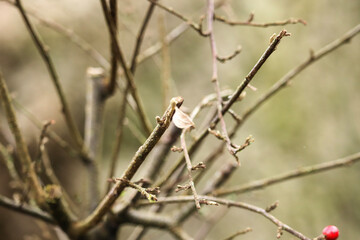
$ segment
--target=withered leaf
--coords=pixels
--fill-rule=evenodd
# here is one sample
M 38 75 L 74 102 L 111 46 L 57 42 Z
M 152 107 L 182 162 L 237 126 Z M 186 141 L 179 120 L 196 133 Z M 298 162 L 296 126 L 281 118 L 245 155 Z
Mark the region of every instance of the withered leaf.
M 195 127 L 195 125 L 194 123 L 188 115 L 183 112 L 177 107 L 175 109 L 175 113 L 173 117 L 173 121 L 176 127 L 181 128 L 179 129 L 184 129 L 188 128 Z

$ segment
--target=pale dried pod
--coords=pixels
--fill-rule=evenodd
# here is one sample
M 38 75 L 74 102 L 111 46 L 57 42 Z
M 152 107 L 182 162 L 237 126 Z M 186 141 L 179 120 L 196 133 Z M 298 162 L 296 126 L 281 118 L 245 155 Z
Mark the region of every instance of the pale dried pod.
M 191 118 L 187 114 L 183 112 L 177 107 L 175 109 L 175 113 L 173 117 L 173 121 L 176 127 L 180 128 L 181 129 L 194 128 L 195 126 L 195 125 Z

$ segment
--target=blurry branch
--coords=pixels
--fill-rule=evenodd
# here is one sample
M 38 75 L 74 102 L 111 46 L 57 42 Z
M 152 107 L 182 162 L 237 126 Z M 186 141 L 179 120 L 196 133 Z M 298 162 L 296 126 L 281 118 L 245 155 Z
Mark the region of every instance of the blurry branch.
M 128 94 L 131 89 L 131 85 L 129 81 L 127 81 L 123 94 L 122 101 L 120 105 L 119 117 L 116 132 L 116 139 L 114 148 L 112 154 L 108 178 L 112 178 L 116 169 L 116 165 L 121 148 L 121 144 L 124 128 L 124 124 L 126 113 L 126 106 Z M 130 71 L 133 77 L 134 73 L 135 75 L 136 68 L 138 64 L 137 59 L 143 40 L 145 33 L 147 27 L 153 12 L 154 8 L 154 4 L 151 3 L 146 13 L 138 34 L 136 40 L 134 48 L 130 67 Z M 116 46 L 117 42 L 113 42 L 112 50 L 113 50 L 115 56 Z M 141 119 L 144 123 L 143 125 L 149 125 L 145 123 L 146 119 Z M 110 182 L 107 187 L 107 191 L 111 190 L 110 189 Z
M 290 24 L 294 24 L 301 23 L 304 25 L 308 24 L 302 19 L 297 19 L 291 18 L 287 20 L 271 22 L 263 23 L 253 23 L 254 15 L 255 14 L 251 13 L 248 20 L 246 21 L 236 21 L 228 20 L 224 17 L 222 16 L 214 15 L 214 20 L 222 22 L 231 26 L 235 26 L 239 25 L 243 26 L 262 27 L 278 26 L 282 26 Z
M 115 36 L 115 42 L 113 38 L 110 39 L 110 44 L 111 62 L 110 77 L 107 89 L 107 94 L 105 95 L 110 96 L 114 93 L 116 84 L 118 64 L 115 50 L 116 46 L 117 36 Z M 110 19 L 113 23 L 115 30 L 117 30 L 117 28 L 118 22 L 117 24 L 118 17 L 117 4 L 117 0 L 109 0 L 110 4 L 109 11 Z
M 78 148 L 81 149 L 83 148 L 83 140 L 77 127 L 73 119 L 67 102 L 62 88 L 59 81 L 56 71 L 50 56 L 48 53 L 49 49 L 44 44 L 36 32 L 34 28 L 30 22 L 27 16 L 20 0 L 16 0 L 16 4 L 19 10 L 27 28 L 37 48 L 47 67 L 53 82 L 62 105 L 62 111 L 64 115 L 69 131 L 73 138 Z
M 139 32 L 136 39 L 136 43 L 134 48 L 132 58 L 130 67 L 130 71 L 134 74 L 137 66 L 137 58 L 139 54 L 142 43 L 144 37 L 145 31 L 147 27 L 153 12 L 155 7 L 155 3 L 153 2 L 151 2 L 149 7 L 148 8 L 144 18 Z
M 18 173 L 14 163 L 14 160 L 9 151 L 9 148 L 5 147 L 4 145 L 0 143 L 0 153 L 11 178 L 17 183 L 15 184 L 22 184 L 22 181 Z
M 50 129 L 49 128 L 46 132 L 46 136 L 53 141 L 66 152 L 71 155 L 80 157 L 85 163 L 92 161 L 86 153 L 75 148 L 66 141 L 59 136 L 56 132 Z M 13 97 L 12 101 L 15 107 L 22 114 L 39 129 L 41 130 L 43 126 L 43 125 L 39 119 L 32 113 L 28 110 L 15 99 Z
M 260 98 L 242 114 L 242 121 L 244 121 L 254 112 L 266 101 L 274 95 L 280 90 L 287 86 L 293 78 L 309 66 L 327 54 L 333 51 L 344 44 L 350 42 L 351 38 L 355 37 L 360 31 L 360 24 L 351 29 L 346 34 L 330 43 L 322 48 L 316 52 L 311 51 L 309 58 L 293 69 L 291 70 L 272 86 L 268 92 Z
M 281 40 L 285 36 L 289 36 L 289 33 L 286 32 L 286 30 L 282 30 L 273 40 L 269 46 L 252 69 L 241 83 L 236 89 L 229 100 L 225 104 L 222 109 L 221 113 L 224 115 L 239 98 L 245 89 L 265 62 L 276 49 Z M 156 186 L 161 186 L 166 183 L 168 179 L 172 176 L 175 171 L 181 166 L 184 161 L 183 157 L 176 162 L 166 174 L 161 179 L 157 181 Z M 197 150 L 205 138 L 209 133 L 206 128 L 195 140 L 188 150 L 190 156 Z M 218 115 L 211 121 L 210 126 L 215 126 L 219 121 Z
M 225 121 L 223 117 L 222 108 L 223 103 L 220 91 L 220 84 L 218 79 L 217 60 L 217 55 L 218 57 L 214 33 L 213 29 L 214 7 L 214 0 L 208 0 L 207 3 L 207 24 L 209 35 L 211 49 L 212 57 L 212 81 L 215 85 L 215 91 L 217 95 L 217 114 L 218 118 L 220 121 L 221 128 L 227 148 L 231 155 L 233 155 L 238 163 L 240 164 L 238 158 L 237 158 L 235 150 L 228 135 Z
M 194 239 L 197 240 L 201 240 L 206 239 L 206 237 L 213 228 L 215 224 L 216 224 L 225 216 L 228 211 L 228 209 L 224 208 L 220 208 L 214 211 L 211 211 L 198 228 L 196 234 L 194 235 Z
M 24 12 L 38 20 L 41 24 L 53 30 L 66 37 L 67 38 L 81 49 L 86 53 L 102 67 L 106 69 L 110 69 L 110 63 L 94 48 L 87 41 L 82 38 L 72 30 L 67 28 L 64 26 L 52 20 L 48 19 L 45 18 L 41 16 L 33 9 L 28 9 Z M 4 1 L 15 6 L 17 5 L 13 2 L 9 0 L 2 0 Z
M 147 116 L 146 115 L 145 110 L 143 104 L 140 99 L 140 97 L 135 84 L 133 74 L 127 65 L 121 49 L 116 37 L 117 33 L 114 24 L 111 19 L 106 1 L 107 0 L 101 0 L 102 9 L 110 35 L 111 39 L 114 44 L 114 49 L 113 49 L 116 53 L 117 58 L 121 65 L 123 69 L 125 77 L 128 83 L 131 92 L 137 105 L 137 110 L 140 120 L 147 135 L 151 133 L 152 126 Z
M 96 159 L 99 155 L 100 148 L 99 143 L 102 138 L 102 123 L 105 101 L 110 94 L 109 89 L 105 82 L 105 71 L 101 68 L 88 68 L 86 75 L 86 83 L 87 87 L 86 92 L 85 118 L 84 139 L 84 148 L 87 149 L 91 161 L 86 164 L 88 177 L 89 208 L 93 210 L 98 202 L 100 197 L 98 182 L 98 168 Z
M 237 232 L 228 237 L 227 237 L 223 240 L 232 240 L 239 236 L 239 235 L 243 235 L 247 233 L 252 231 L 252 229 L 248 227 L 248 228 L 245 229 Z
M 34 168 L 34 164 L 31 159 L 26 145 L 18 125 L 16 117 L 15 112 L 12 105 L 10 96 L 4 80 L 0 72 L 0 96 L 2 104 L 5 110 L 9 126 L 14 137 L 16 142 L 16 147 L 20 160 L 22 168 L 23 173 L 27 175 L 26 180 L 30 185 L 33 192 L 35 196 L 35 200 L 39 207 L 45 209 L 49 210 L 54 217 L 58 222 L 61 227 L 66 231 L 74 217 L 71 212 L 67 207 L 61 200 L 61 193 L 55 195 L 51 195 L 48 190 L 52 190 L 51 186 L 44 191 L 40 181 L 36 173 Z
M 222 196 L 232 194 L 238 194 L 264 188 L 274 184 L 301 177 L 322 172 L 334 169 L 341 167 L 346 167 L 359 162 L 360 158 L 360 152 L 355 154 L 354 154 L 341 159 L 304 167 L 294 170 L 278 175 L 248 183 L 243 185 L 230 187 L 231 188 L 225 189 L 215 190 L 211 195 L 218 196 Z
M 16 116 L 12 105 L 10 96 L 6 85 L 1 73 L 0 74 L 0 96 L 3 107 L 5 111 L 8 124 L 16 142 L 16 149 L 18 153 L 21 164 L 23 174 L 27 174 L 28 178 L 26 179 L 29 183 L 33 191 L 34 191 L 37 203 L 41 206 L 45 204 L 44 195 L 41 184 L 35 171 L 26 145 L 18 125 Z
M 143 62 L 157 53 L 162 49 L 164 45 L 163 41 L 160 41 L 144 50 L 143 52 L 138 55 L 137 60 L 137 64 L 139 64 Z M 166 35 L 164 42 L 168 45 L 169 45 L 175 40 L 179 37 L 188 29 L 188 25 L 185 23 L 181 23 Z
M 10 209 L 20 213 L 22 213 L 35 218 L 46 222 L 52 224 L 56 224 L 56 223 L 51 216 L 44 212 L 40 210 L 22 203 L 17 203 L 11 199 L 8 198 L 0 195 L 0 206 L 2 206 L 8 209 Z
M 200 18 L 200 21 L 198 25 L 183 15 L 171 8 L 167 7 L 164 5 L 155 0 L 147 0 L 150 2 L 154 4 L 158 7 L 175 16 L 180 19 L 185 23 L 187 24 L 196 31 L 202 36 L 206 37 L 209 36 L 209 33 L 203 31 L 202 26 L 203 17 Z
M 211 180 L 209 180 L 202 191 L 202 195 L 207 195 L 219 187 L 226 183 L 226 182 L 231 176 L 237 168 L 237 164 L 233 162 L 229 162 L 231 163 L 224 164 L 224 166 L 215 173 Z M 196 210 L 193 205 L 187 205 L 183 207 L 175 214 L 176 223 L 179 225 L 181 224 L 192 215 L 195 211 Z M 204 201 L 201 202 L 204 204 L 209 204 L 208 202 Z
M 242 48 L 241 46 L 238 46 L 236 50 L 230 55 L 225 57 L 221 57 L 217 55 L 216 58 L 219 62 L 224 63 L 231 60 L 235 57 L 241 52 Z
M 147 156 L 157 143 L 166 130 L 169 126 L 172 118 L 174 114 L 176 107 L 180 107 L 183 101 L 182 97 L 178 97 L 172 99 L 168 108 L 162 117 L 158 117 L 157 120 L 158 124 L 145 142 L 138 150 L 135 154 L 126 170 L 123 174 L 121 178 L 125 179 L 130 181 L 145 160 Z M 73 231 L 75 235 L 80 235 L 93 227 L 100 222 L 103 217 L 109 210 L 115 201 L 125 189 L 126 185 L 123 181 L 120 181 L 115 184 L 107 195 L 103 199 L 92 213 L 82 221 L 78 222 L 73 225 Z
M 311 240 L 310 238 L 297 231 L 291 227 L 285 224 L 264 209 L 253 205 L 241 202 L 238 202 L 221 198 L 214 197 L 210 196 L 200 195 L 199 198 L 201 203 L 206 202 L 211 202 L 215 203 L 229 207 L 235 207 L 247 210 L 261 215 L 275 224 L 279 228 L 277 229 L 283 230 L 302 240 Z M 168 204 L 181 203 L 190 202 L 194 200 L 194 196 L 177 196 L 173 197 L 158 198 L 158 202 L 146 202 L 142 201 L 138 203 L 138 206 L 142 205 L 161 204 Z

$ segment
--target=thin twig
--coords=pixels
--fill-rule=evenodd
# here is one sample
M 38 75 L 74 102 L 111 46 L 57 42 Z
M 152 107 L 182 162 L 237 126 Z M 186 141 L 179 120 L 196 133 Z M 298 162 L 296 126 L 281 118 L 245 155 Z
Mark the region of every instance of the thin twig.
M 27 146 L 24 140 L 18 125 L 16 116 L 13 108 L 11 99 L 6 85 L 1 73 L 0 74 L 0 96 L 3 107 L 4 107 L 8 123 L 16 142 L 17 151 L 19 156 L 23 173 L 27 174 L 28 177 L 27 180 L 29 182 L 32 189 L 35 193 L 37 203 L 41 206 L 44 206 L 45 202 L 44 195 L 41 184 L 34 170 Z
M 268 92 L 262 96 L 241 115 L 243 122 L 262 105 L 266 101 L 274 95 L 279 91 L 288 85 L 292 79 L 309 66 L 321 58 L 335 50 L 339 47 L 346 43 L 349 43 L 351 39 L 360 33 L 360 24 L 350 30 L 344 35 L 325 46 L 316 52 L 311 52 L 309 58 L 304 61 L 299 65 L 291 70 L 272 86 Z
M 233 201 L 225 199 L 215 197 L 202 195 L 199 195 L 200 202 L 205 202 L 209 201 L 213 202 L 230 207 L 235 207 L 244 209 L 261 215 L 266 218 L 272 222 L 282 230 L 286 231 L 296 237 L 302 240 L 312 240 L 301 233 L 289 226 L 285 224 L 262 208 L 246 203 Z M 141 201 L 143 202 L 137 204 L 137 206 L 145 205 L 158 204 L 168 204 L 181 203 L 190 202 L 194 200 L 194 196 L 177 196 L 173 197 L 158 198 L 158 202 L 152 202 L 152 203 Z
M 225 19 L 223 16 L 214 15 L 214 20 L 222 22 L 231 26 L 239 26 L 237 25 L 243 26 L 262 27 L 278 26 L 282 26 L 290 24 L 294 24 L 301 23 L 304 25 L 308 24 L 302 19 L 297 19 L 291 18 L 286 20 L 280 21 L 271 22 L 263 23 L 256 23 L 252 22 L 253 18 L 253 17 L 248 19 L 250 20 L 246 21 L 234 21 Z
M 286 30 L 282 30 L 274 39 L 266 50 L 252 69 L 247 75 L 241 84 L 237 88 L 234 92 L 231 97 L 226 103 L 222 109 L 223 116 L 231 107 L 236 101 L 238 101 L 240 96 L 262 66 L 273 52 L 275 51 L 282 38 L 289 35 Z M 180 157 L 175 163 L 169 170 L 161 179 L 157 181 L 156 186 L 161 186 L 167 182 L 168 180 L 174 173 L 180 167 L 184 161 L 184 157 Z M 195 140 L 188 150 L 190 156 L 197 150 L 205 138 L 209 133 L 206 128 Z M 219 121 L 218 115 L 211 121 L 210 126 L 215 126 Z
M 244 185 L 231 187 L 227 189 L 222 189 L 214 191 L 212 194 L 216 196 L 221 196 L 228 195 L 233 193 L 238 194 L 264 188 L 272 185 L 278 183 L 286 181 L 292 179 L 305 176 L 322 172 L 334 169 L 341 167 L 345 167 L 359 162 L 360 158 L 360 152 L 355 154 L 336 160 L 318 164 L 300 168 L 298 169 L 283 173 L 276 176 L 271 177 L 255 181 Z
M 181 145 L 181 146 L 183 150 L 184 156 L 186 163 L 188 172 L 189 184 L 191 189 L 194 196 L 195 205 L 197 209 L 199 209 L 201 208 L 196 190 L 192 176 L 192 166 L 191 162 L 187 149 L 185 139 L 185 135 L 186 129 L 184 129 L 180 137 Z
M 115 43 L 111 37 L 110 42 L 111 63 L 110 76 L 110 77 L 106 96 L 110 96 L 114 93 L 116 84 L 118 68 L 118 64 L 116 54 L 116 39 Z M 111 20 L 113 23 L 115 30 L 117 30 L 118 22 L 117 0 L 109 0 L 110 4 L 109 13 Z M 115 38 L 117 39 L 117 35 Z
M 208 0 L 207 3 L 208 4 L 207 9 L 207 19 L 208 31 L 210 35 L 209 40 L 210 38 L 210 42 L 212 57 L 212 82 L 214 82 L 215 86 L 215 91 L 217 95 L 217 115 L 220 121 L 221 128 L 224 136 L 225 142 L 226 140 L 228 150 L 230 154 L 234 156 L 237 162 L 239 163 L 239 160 L 236 155 L 230 139 L 228 135 L 225 121 L 223 117 L 222 110 L 222 104 L 223 104 L 220 91 L 220 86 L 218 78 L 217 61 L 217 55 L 218 57 L 214 33 L 213 29 L 214 9 L 214 0 Z
M 252 229 L 248 227 L 248 228 L 245 229 L 237 232 L 228 237 L 227 237 L 223 240 L 232 240 L 237 237 L 237 236 L 246 234 L 247 233 L 252 231 Z
M 27 28 L 40 54 L 43 59 L 46 66 L 50 74 L 52 80 L 55 86 L 57 93 L 62 105 L 62 111 L 64 115 L 69 131 L 77 145 L 78 149 L 82 149 L 83 145 L 83 140 L 79 131 L 73 119 L 64 93 L 50 55 L 48 53 L 48 47 L 46 47 L 36 32 L 34 28 L 29 20 L 27 16 L 20 0 L 16 0 L 16 4 L 19 10 Z
M 18 185 L 22 184 L 22 181 L 16 168 L 14 163 L 14 159 L 13 158 L 9 152 L 9 148 L 5 147 L 4 145 L 0 143 L 0 154 L 1 154 L 4 161 L 4 163 L 8 171 L 10 176 L 16 183 Z
M 178 97 L 172 99 L 168 108 L 164 114 L 162 118 L 158 117 L 158 124 L 145 142 L 138 150 L 132 159 L 128 167 L 121 177 L 122 179 L 126 179 L 130 181 L 145 160 L 147 156 L 157 143 L 166 130 L 169 126 L 172 118 L 175 111 L 176 106 L 180 107 L 183 101 L 182 97 Z M 80 235 L 82 234 L 96 225 L 108 211 L 116 200 L 126 187 L 126 184 L 121 181 L 116 183 L 107 195 L 103 199 L 92 213 L 82 221 L 78 222 L 73 225 L 73 231 L 75 235 Z
M 48 192 L 43 190 L 41 183 L 35 171 L 34 166 L 32 162 L 26 145 L 18 125 L 16 117 L 15 112 L 12 105 L 10 96 L 4 80 L 0 72 L 0 95 L 1 101 L 5 110 L 7 118 L 11 131 L 14 136 L 16 143 L 17 149 L 22 167 L 23 171 L 27 176 L 27 180 L 35 194 L 35 200 L 39 207 L 44 208 L 49 210 L 51 214 L 58 222 L 62 229 L 66 231 L 70 224 L 75 218 L 71 213 L 69 209 L 64 206 L 61 200 L 61 194 L 54 196 L 49 195 Z
M 46 131 L 46 136 L 53 141 L 67 153 L 73 156 L 76 156 L 81 158 L 84 162 L 85 163 L 89 163 L 87 162 L 92 161 L 89 157 L 85 151 L 74 148 L 74 146 L 69 144 L 69 143 L 62 138 L 54 131 L 50 129 L 48 129 L 47 133 Z M 16 100 L 13 97 L 12 102 L 15 108 L 22 114 L 39 129 L 41 130 L 43 126 L 42 122 L 32 113 Z
M 143 104 L 140 99 L 139 93 L 138 92 L 134 81 L 133 74 L 130 70 L 127 65 L 122 51 L 116 37 L 116 30 L 109 14 L 107 5 L 106 0 L 101 0 L 101 4 L 102 6 L 103 12 L 112 41 L 117 44 L 114 45 L 116 53 L 117 58 L 121 65 L 123 69 L 125 77 L 130 87 L 131 92 L 137 105 L 137 109 L 141 123 L 142 123 L 144 129 L 148 135 L 151 133 L 152 127 L 150 122 L 145 112 Z
M 17 203 L 11 199 L 8 198 L 0 195 L 0 206 L 2 206 L 8 209 L 10 209 L 27 215 L 54 225 L 56 224 L 56 221 L 48 214 L 40 210 L 22 203 Z
M 206 37 L 210 35 L 209 34 L 208 32 L 204 32 L 202 28 L 202 19 L 200 19 L 200 23 L 198 24 L 195 23 L 183 15 L 171 8 L 167 7 L 164 5 L 155 0 L 147 0 L 150 2 L 155 4 L 160 8 L 173 15 L 180 19 L 187 24 L 196 31 L 202 36 Z
M 129 82 L 127 82 L 125 88 L 123 92 L 123 96 L 122 101 L 120 105 L 119 118 L 117 126 L 115 146 L 112 155 L 109 172 L 108 178 L 112 178 L 116 169 L 116 165 L 120 151 L 121 147 L 121 143 L 124 129 L 124 122 L 126 114 L 126 109 L 127 97 L 130 90 L 131 86 Z M 131 62 L 130 71 L 134 76 L 136 68 L 139 63 L 137 60 L 139 53 L 147 27 L 153 12 L 155 4 L 151 3 L 146 13 L 138 34 L 136 40 L 136 44 L 135 44 Z M 113 41 L 113 51 L 115 51 L 116 45 Z M 107 189 L 107 193 L 110 189 L 111 183 L 109 183 Z

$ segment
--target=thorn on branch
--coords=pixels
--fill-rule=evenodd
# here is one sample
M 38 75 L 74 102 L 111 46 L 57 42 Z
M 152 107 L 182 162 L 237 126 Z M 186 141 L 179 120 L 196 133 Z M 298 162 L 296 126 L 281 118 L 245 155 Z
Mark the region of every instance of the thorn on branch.
M 191 188 L 191 185 L 189 184 L 185 184 L 187 185 L 177 185 L 177 189 L 176 187 L 175 192 L 178 192 L 187 190 Z
M 206 167 L 206 166 L 203 162 L 199 162 L 199 163 L 191 168 L 191 170 L 205 169 Z
M 151 189 L 144 188 L 139 185 L 132 182 L 124 178 L 116 178 L 113 180 L 117 181 L 121 181 L 124 182 L 127 186 L 133 188 L 139 192 L 145 197 L 147 198 L 149 202 L 153 202 L 157 201 L 157 197 L 151 193 L 160 193 L 159 188 L 149 188 Z
M 236 50 L 230 55 L 225 57 L 221 57 L 217 55 L 216 58 L 219 62 L 224 63 L 227 61 L 229 61 L 233 59 L 235 57 L 241 52 L 242 48 L 241 46 L 238 46 Z
M 277 201 L 276 201 L 265 209 L 265 211 L 269 213 L 270 212 L 274 210 L 278 207 L 279 203 L 278 199 Z
M 183 150 L 183 148 L 174 146 L 171 148 L 172 153 L 173 152 L 177 152 L 181 153 Z

